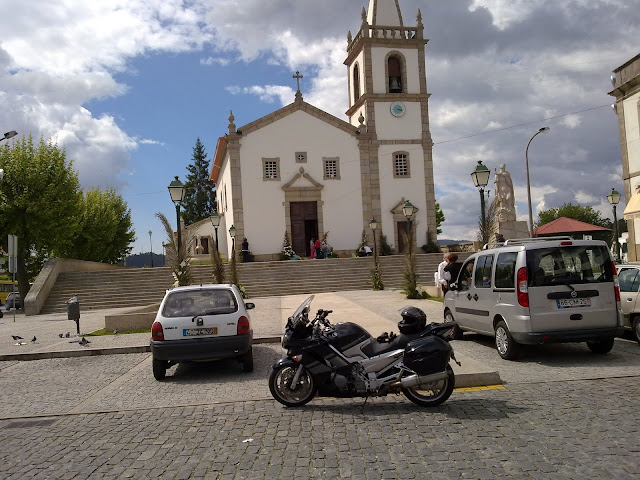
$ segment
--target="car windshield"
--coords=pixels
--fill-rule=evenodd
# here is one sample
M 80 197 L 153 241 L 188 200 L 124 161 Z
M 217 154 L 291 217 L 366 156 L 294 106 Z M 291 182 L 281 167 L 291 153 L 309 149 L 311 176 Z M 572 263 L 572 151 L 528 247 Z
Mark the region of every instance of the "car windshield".
M 162 316 L 170 318 L 173 317 L 185 317 L 199 315 L 205 315 L 228 314 L 236 312 L 238 308 L 236 300 L 233 294 L 230 290 L 218 289 L 205 289 L 201 290 L 182 290 L 173 292 L 169 292 L 163 307 Z
M 613 281 L 613 271 L 611 265 L 611 260 L 608 250 L 603 246 L 580 246 L 575 245 L 540 249 L 527 250 L 527 266 L 529 282 L 529 286 L 548 286 L 611 282 Z

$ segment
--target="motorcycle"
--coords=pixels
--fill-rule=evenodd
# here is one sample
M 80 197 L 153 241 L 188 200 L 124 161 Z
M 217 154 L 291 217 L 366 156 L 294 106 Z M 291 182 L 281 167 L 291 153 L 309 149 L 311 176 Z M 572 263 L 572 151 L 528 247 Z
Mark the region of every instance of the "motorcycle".
M 439 405 L 449 398 L 455 386 L 455 375 L 449 363 L 451 359 L 460 365 L 456 358 L 449 342 L 456 322 L 426 324 L 426 316 L 422 310 L 412 307 L 404 308 L 402 321 L 398 325 L 400 329 L 400 335 L 386 333 L 375 339 L 361 326 L 351 322 L 332 324 L 327 317 L 333 311 L 320 309 L 313 319 L 309 319 L 310 306 L 313 295 L 305 300 L 288 320 L 282 342 L 287 354 L 273 366 L 269 381 L 270 392 L 277 401 L 289 407 L 306 405 L 315 395 L 344 398 L 379 396 L 402 393 L 414 404 L 429 407 Z

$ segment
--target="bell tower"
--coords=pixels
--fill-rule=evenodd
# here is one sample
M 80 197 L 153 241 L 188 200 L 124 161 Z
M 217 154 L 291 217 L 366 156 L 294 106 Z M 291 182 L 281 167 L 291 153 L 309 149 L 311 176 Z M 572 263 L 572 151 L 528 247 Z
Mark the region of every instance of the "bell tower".
M 429 123 L 425 51 L 428 40 L 424 38 L 424 29 L 420 9 L 417 13 L 415 26 L 405 26 L 398 0 L 369 0 L 368 10 L 362 9 L 359 30 L 354 37 L 349 31 L 345 64 L 348 70 L 349 107 L 346 113 L 350 123 L 360 128 L 361 164 L 366 166 L 362 175 L 363 189 L 364 219 L 383 219 L 382 229 L 387 238 L 393 238 L 396 249 L 402 244 L 403 218 L 393 213 L 402 197 L 418 207 L 414 223 L 416 228 L 413 240 L 418 247 L 436 239 L 435 202 L 431 138 Z

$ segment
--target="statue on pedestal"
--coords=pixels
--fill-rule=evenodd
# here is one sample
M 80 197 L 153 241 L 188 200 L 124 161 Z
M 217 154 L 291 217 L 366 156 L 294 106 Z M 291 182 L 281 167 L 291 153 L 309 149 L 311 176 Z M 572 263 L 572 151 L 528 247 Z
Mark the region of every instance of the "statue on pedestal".
M 505 164 L 500 164 L 500 170 L 494 169 L 495 173 L 495 201 L 494 199 L 495 205 L 496 217 L 499 222 L 512 222 L 516 220 L 515 204 L 513 183 L 510 174 L 505 169 Z

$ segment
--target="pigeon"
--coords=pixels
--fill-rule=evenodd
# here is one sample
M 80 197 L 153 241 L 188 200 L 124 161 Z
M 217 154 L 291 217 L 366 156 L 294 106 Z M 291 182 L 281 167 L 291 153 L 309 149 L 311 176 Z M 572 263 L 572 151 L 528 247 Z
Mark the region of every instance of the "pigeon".
M 22 340 L 23 340 L 23 337 L 16 335 L 12 335 L 13 340 L 17 341 Z
M 70 332 L 66 332 L 65 337 L 68 338 L 70 337 Z
M 83 336 L 81 340 L 79 342 L 80 345 L 84 345 L 83 346 L 88 344 L 90 343 L 92 343 Z
M 63 332 L 62 334 L 61 332 L 59 335 L 59 338 L 63 338 L 64 336 Z
M 36 336 L 34 336 L 31 341 L 33 343 L 35 343 L 37 340 Z
M 113 331 L 113 335 L 117 335 L 118 334 L 118 330 L 116 329 Z

